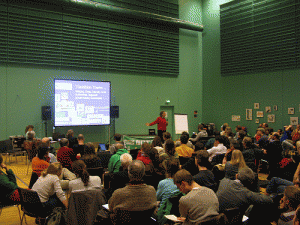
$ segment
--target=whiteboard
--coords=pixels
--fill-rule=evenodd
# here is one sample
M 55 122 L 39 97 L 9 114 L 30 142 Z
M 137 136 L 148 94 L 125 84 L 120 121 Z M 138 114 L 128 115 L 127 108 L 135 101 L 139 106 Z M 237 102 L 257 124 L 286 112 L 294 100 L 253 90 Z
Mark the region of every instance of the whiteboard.
M 175 132 L 176 134 L 180 134 L 185 131 L 188 132 L 188 115 L 186 114 L 174 114 L 175 126 Z

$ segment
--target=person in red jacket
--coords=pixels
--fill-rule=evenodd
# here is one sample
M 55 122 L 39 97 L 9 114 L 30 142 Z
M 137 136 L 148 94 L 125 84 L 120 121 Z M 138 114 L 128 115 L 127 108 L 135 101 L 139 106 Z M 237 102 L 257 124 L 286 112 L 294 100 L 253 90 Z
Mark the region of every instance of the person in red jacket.
M 163 134 L 165 131 L 166 133 L 166 128 L 168 124 L 168 120 L 167 122 L 165 118 L 166 116 L 166 112 L 161 110 L 160 115 L 156 120 L 151 123 L 146 123 L 146 126 L 152 126 L 156 124 L 157 124 L 158 136 L 161 138 L 162 142 L 163 143 L 164 143 Z
M 57 160 L 61 163 L 63 167 L 69 169 L 71 172 L 72 170 L 72 164 L 76 159 L 76 155 L 73 150 L 74 149 L 67 147 L 69 146 L 69 142 L 68 139 L 64 138 L 62 138 L 60 142 L 61 147 L 58 151 L 57 156 Z

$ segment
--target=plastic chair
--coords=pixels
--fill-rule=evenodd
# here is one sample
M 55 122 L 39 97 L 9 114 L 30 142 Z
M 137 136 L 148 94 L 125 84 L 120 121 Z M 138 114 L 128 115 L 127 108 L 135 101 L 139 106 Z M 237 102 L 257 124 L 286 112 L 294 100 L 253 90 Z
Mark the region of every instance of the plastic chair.
M 21 225 L 23 224 L 23 220 L 25 219 L 25 223 L 27 224 L 25 215 L 36 218 L 40 225 L 41 223 L 41 219 L 45 218 L 48 216 L 44 209 L 44 208 L 37 193 L 37 192 L 34 191 L 21 188 L 18 190 L 20 191 L 21 201 L 21 210 L 24 212 L 22 217 L 21 220 Z

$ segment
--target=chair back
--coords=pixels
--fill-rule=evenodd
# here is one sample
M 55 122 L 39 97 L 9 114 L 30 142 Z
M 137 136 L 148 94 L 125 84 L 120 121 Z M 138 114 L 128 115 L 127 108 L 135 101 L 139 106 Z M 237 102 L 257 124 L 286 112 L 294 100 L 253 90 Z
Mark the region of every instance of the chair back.
M 23 212 L 27 215 L 31 217 L 45 217 L 47 216 L 39 197 L 37 193 L 37 192 L 34 191 L 21 188 L 18 190 L 20 191 L 21 203 L 21 208 Z
M 155 209 L 156 208 L 152 209 L 151 209 L 143 211 L 133 211 L 118 209 L 113 213 L 111 215 L 111 220 L 114 225 L 118 225 L 120 224 L 125 225 L 140 224 L 149 225 L 153 225 L 158 224 L 156 221 L 151 218 Z
M 89 174 L 89 175 L 94 176 L 99 176 L 102 180 L 102 177 L 104 169 L 103 167 L 97 167 L 95 168 L 87 168 L 87 170 Z
M 224 213 L 220 213 L 219 215 L 209 218 L 200 222 L 196 223 L 196 225 L 218 225 L 229 224 L 225 214 Z
M 182 156 L 179 157 L 180 165 L 183 165 L 187 162 L 189 162 L 187 161 L 191 158 L 189 157 L 180 157 Z
M 234 225 L 241 225 L 242 223 L 243 216 L 245 211 L 245 209 L 241 209 L 237 207 L 238 208 L 234 208 L 226 209 L 224 213 L 226 217 L 229 224 Z
M 102 167 L 104 168 L 108 168 L 108 164 L 111 157 L 111 155 L 109 151 L 98 151 L 97 154 L 98 157 L 100 158 Z

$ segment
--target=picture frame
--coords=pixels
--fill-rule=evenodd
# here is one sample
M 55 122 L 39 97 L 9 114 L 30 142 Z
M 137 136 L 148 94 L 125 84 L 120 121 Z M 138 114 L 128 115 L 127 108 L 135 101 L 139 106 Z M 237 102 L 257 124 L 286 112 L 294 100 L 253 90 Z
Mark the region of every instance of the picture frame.
M 240 115 L 232 115 L 232 121 L 240 121 Z
M 262 111 L 257 111 L 257 117 L 264 117 L 264 112 Z
M 290 117 L 290 125 L 297 126 L 298 124 L 298 117 Z
M 288 108 L 288 114 L 294 114 L 295 113 L 295 109 L 293 108 Z
M 265 109 L 266 114 L 267 113 L 271 113 L 271 106 L 266 106 Z
M 259 103 L 254 103 L 254 109 L 259 109 Z
M 252 109 L 246 109 L 246 120 L 252 120 L 253 116 L 252 118 L 253 113 L 252 115 Z
M 276 105 L 274 105 L 273 108 L 274 111 L 278 111 L 278 106 Z
M 268 118 L 267 122 L 268 120 L 268 123 L 275 123 L 275 114 L 270 114 L 266 117 Z
M 259 119 L 256 119 L 255 122 L 257 124 L 261 123 L 260 122 Z

